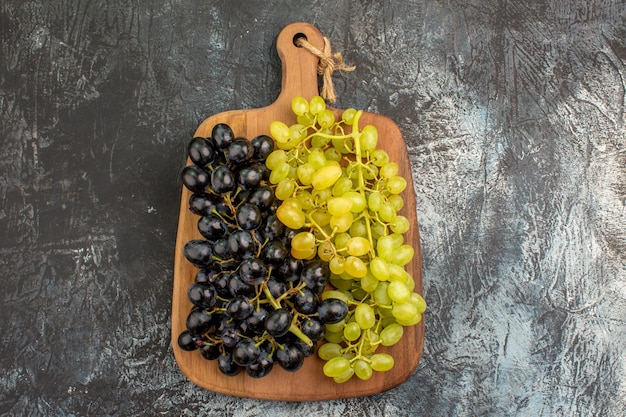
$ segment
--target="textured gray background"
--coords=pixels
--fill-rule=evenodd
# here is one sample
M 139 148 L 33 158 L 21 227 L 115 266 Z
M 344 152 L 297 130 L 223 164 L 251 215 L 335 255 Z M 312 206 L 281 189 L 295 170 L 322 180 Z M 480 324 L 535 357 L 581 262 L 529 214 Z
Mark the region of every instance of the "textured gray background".
M 170 415 L 175 416 L 623 416 L 626 405 L 626 28 L 626 7 L 623 1 L 368 1 L 201 1 L 3 0 L 0 7 L 0 338 L 0 414 L 22 416 Z M 335 76 L 339 107 L 354 107 L 391 116 L 404 132 L 412 163 L 423 250 L 425 296 L 429 304 L 424 354 L 417 370 L 405 384 L 374 397 L 311 403 L 282 403 L 242 399 L 206 392 L 186 380 L 173 361 L 169 337 L 174 243 L 185 145 L 201 119 L 224 110 L 261 107 L 274 101 L 280 90 L 280 66 L 274 42 L 283 25 L 302 20 L 317 25 L 357 71 Z

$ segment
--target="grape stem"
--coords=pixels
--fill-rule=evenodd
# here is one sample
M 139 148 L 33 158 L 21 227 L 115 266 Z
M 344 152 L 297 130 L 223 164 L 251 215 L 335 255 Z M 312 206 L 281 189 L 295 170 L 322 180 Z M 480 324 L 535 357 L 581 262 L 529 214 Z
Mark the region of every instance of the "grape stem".
M 359 137 L 359 128 L 358 124 L 363 111 L 359 109 L 354 116 L 351 135 L 354 139 L 355 149 L 355 161 L 357 166 L 358 180 L 358 190 L 364 199 L 366 198 L 365 187 L 365 183 L 363 173 L 362 151 L 361 149 Z M 369 215 L 366 209 L 364 212 L 366 220 L 365 223 L 368 239 L 370 243 L 370 251 L 372 258 L 375 257 L 374 246 L 374 241 L 369 219 Z
M 313 218 L 309 213 L 305 213 L 305 216 L 309 219 L 310 225 L 312 225 L 324 236 L 325 240 L 331 239 L 330 238 L 330 236 L 326 234 L 324 230 L 322 228 Z
M 313 343 L 311 339 L 306 335 L 305 335 L 295 322 L 296 321 L 296 317 L 294 317 L 294 321 L 292 322 L 290 326 L 289 331 L 309 346 L 313 346 Z
M 306 335 L 302 331 L 295 322 L 296 318 L 294 315 L 294 319 L 289 327 L 289 331 L 309 346 L 313 346 L 312 340 Z M 263 292 L 270 303 L 275 310 L 282 308 L 279 302 L 271 293 L 268 287 L 263 282 Z
M 274 297 L 271 293 L 268 287 L 264 284 L 262 284 L 263 288 L 263 291 L 267 299 L 275 310 L 282 308 L 280 304 Z
M 303 141 L 303 143 L 314 136 L 318 136 L 323 137 L 329 139 L 348 139 L 354 136 L 351 134 L 336 135 L 324 133 L 318 130 L 316 132 L 306 137 Z

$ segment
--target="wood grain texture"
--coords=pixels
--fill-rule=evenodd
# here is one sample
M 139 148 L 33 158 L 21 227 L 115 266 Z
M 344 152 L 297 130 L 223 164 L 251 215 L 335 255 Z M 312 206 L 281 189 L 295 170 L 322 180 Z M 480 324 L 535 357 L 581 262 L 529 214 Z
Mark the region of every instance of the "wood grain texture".
M 302 369 L 294 373 L 286 372 L 276 365 L 268 376 L 260 379 L 251 378 L 244 372 L 234 377 L 225 376 L 219 370 L 215 361 L 207 361 L 197 352 L 185 352 L 174 343 L 173 348 L 178 364 L 187 377 L 200 386 L 216 392 L 245 397 L 287 401 L 300 401 L 323 400 L 372 395 L 388 390 L 406 381 L 416 368 L 423 349 L 424 339 L 424 322 L 405 328 L 404 336 L 399 343 L 389 348 L 381 347 L 380 352 L 390 353 L 398 365 L 388 372 L 376 372 L 370 380 L 362 381 L 356 377 L 345 383 L 337 384 L 330 378 L 324 376 L 322 370 L 324 362 L 315 355 L 306 359 Z M 282 62 L 283 81 L 280 96 L 270 105 L 260 109 L 234 110 L 214 115 L 202 122 L 193 135 L 203 137 L 210 137 L 214 125 L 225 122 L 232 128 L 236 136 L 241 136 L 251 139 L 262 134 L 268 135 L 270 122 L 280 120 L 289 125 L 296 122 L 290 104 L 294 97 L 301 96 L 309 100 L 318 93 L 317 57 L 294 45 L 294 36 L 303 34 L 311 44 L 321 49 L 323 45 L 322 35 L 317 28 L 307 23 L 292 23 L 281 31 L 277 40 L 277 50 Z M 407 191 L 402 195 L 406 202 L 400 213 L 406 216 L 411 224 L 411 230 L 405 234 L 405 242 L 413 246 L 415 251 L 414 259 L 406 268 L 415 281 L 415 291 L 422 294 L 421 257 L 418 223 L 415 210 L 415 198 L 405 143 L 399 130 L 390 118 L 365 112 L 360 119 L 360 127 L 371 124 L 377 127 L 379 138 L 379 148 L 387 151 L 391 160 L 399 165 L 399 174 L 408 179 Z M 183 187 L 175 256 L 172 313 L 172 340 L 177 340 L 179 334 L 186 329 L 185 320 L 192 306 L 187 299 L 187 288 L 193 283 L 198 270 L 183 257 L 183 247 L 189 240 L 202 238 L 197 230 L 198 216 L 189 212 L 190 191 Z M 341 117 L 342 110 L 333 109 L 337 118 Z
M 7 416 L 270 416 L 283 417 L 480 416 L 555 417 L 623 416 L 626 405 L 626 164 L 626 9 L 622 0 L 559 0 L 377 1 L 291 0 L 233 0 L 229 1 L 7 0 L 0 2 L 0 310 L 0 415 Z M 207 391 L 190 382 L 177 366 L 171 347 L 172 276 L 181 187 L 179 178 L 189 137 L 206 116 L 232 110 L 261 108 L 275 101 L 281 90 L 281 62 L 274 48 L 279 30 L 293 21 L 313 22 L 356 71 L 334 76 L 339 108 L 353 107 L 391 117 L 404 134 L 413 176 L 422 252 L 424 293 L 427 303 L 424 351 L 417 369 L 404 384 L 377 395 L 317 402 L 281 402 L 242 398 Z

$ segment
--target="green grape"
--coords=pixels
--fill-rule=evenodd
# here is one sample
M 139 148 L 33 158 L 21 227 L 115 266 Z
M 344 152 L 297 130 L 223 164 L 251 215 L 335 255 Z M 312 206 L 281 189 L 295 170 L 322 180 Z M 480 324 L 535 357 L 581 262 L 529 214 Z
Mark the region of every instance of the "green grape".
M 325 237 L 332 235 L 333 231 L 333 230 L 330 226 L 330 221 L 326 226 L 322 227 L 322 229 L 324 232 L 325 233 Z M 331 217 L 333 216 L 328 215 Z
M 316 190 L 321 190 L 326 189 L 332 186 L 341 176 L 342 171 L 340 166 L 336 165 L 327 165 L 315 172 L 312 177 L 311 183 Z
M 316 204 L 320 205 L 326 202 L 332 195 L 332 193 L 330 189 L 327 188 L 322 190 L 313 189 L 312 194 L 313 198 L 316 203 Z
M 426 308 L 427 310 L 427 305 L 425 300 L 420 294 L 413 292 L 411 295 L 409 302 L 410 302 L 416 306 L 417 310 L 420 314 L 425 312 Z
M 329 225 L 330 221 L 331 215 L 325 211 L 320 209 L 316 209 L 316 210 L 310 213 L 309 214 L 313 220 L 318 226 L 323 227 L 327 225 Z M 315 201 L 315 197 L 313 195 L 313 201 Z
M 297 168 L 294 164 L 290 164 L 290 169 L 288 174 L 288 178 L 295 180 L 297 179 Z
M 329 264 L 329 268 L 331 272 L 338 275 L 342 274 L 345 270 L 345 258 L 340 256 L 335 256 L 330 260 Z
M 324 100 L 324 99 L 319 96 L 315 96 L 310 100 L 309 105 L 309 110 L 311 114 L 316 115 L 320 114 L 322 112 L 326 109 L 326 104 Z
M 353 365 L 354 370 L 357 377 L 362 380 L 369 380 L 372 376 L 373 373 L 370 364 L 363 360 L 359 358 Z
M 400 176 L 393 176 L 387 180 L 387 189 L 388 189 L 390 193 L 395 195 L 399 194 L 405 190 L 407 186 L 407 183 L 406 179 Z
M 409 322 L 416 317 L 420 315 L 415 305 L 409 302 L 401 303 L 393 303 L 392 313 L 395 318 L 404 322 Z
M 368 272 L 365 276 L 361 278 L 360 283 L 362 289 L 367 292 L 370 293 L 374 291 L 378 285 L 379 281 L 371 272 L 372 271 L 368 271 Z
M 373 309 L 369 304 L 361 303 L 355 308 L 354 312 L 354 316 L 357 323 L 361 329 L 369 329 L 374 326 L 376 320 L 376 316 Z
M 396 280 L 402 282 L 403 282 L 411 292 L 414 291 L 415 287 L 415 283 L 412 276 L 411 275 L 404 267 L 403 269 L 403 273 L 404 277 L 402 279 Z
M 372 125 L 367 125 L 362 128 L 360 137 L 359 138 L 361 149 L 365 151 L 373 151 L 376 147 L 378 140 L 378 133 L 376 127 Z
M 340 154 L 346 154 L 350 153 L 350 150 L 348 140 L 343 138 L 333 138 L 335 139 L 331 139 L 331 141 L 333 148 L 337 150 Z
M 411 296 L 411 292 L 407 286 L 403 282 L 397 281 L 391 281 L 388 286 L 387 291 L 389 297 L 393 302 L 398 303 L 404 303 L 408 302 Z
M 380 309 L 379 310 L 379 315 L 383 324 L 383 326 L 388 324 L 392 322 L 395 323 L 397 322 L 396 318 L 394 317 L 392 313 L 391 308 L 382 308 Z
M 297 205 L 291 204 L 287 204 L 286 205 L 284 201 L 277 209 L 276 214 L 281 223 L 288 227 L 292 229 L 299 229 L 303 227 L 305 222 L 305 216 L 301 209 Z
M 334 244 L 337 249 L 342 249 L 346 248 L 346 243 L 350 240 L 352 236 L 350 234 L 346 233 L 337 233 L 335 236 Z
M 351 200 L 352 204 L 350 211 L 354 213 L 359 213 L 364 210 L 366 206 L 366 202 L 365 198 L 361 193 L 354 191 L 348 191 L 343 194 L 344 198 Z
M 283 150 L 288 151 L 296 147 L 299 143 L 299 142 L 294 139 L 290 136 L 286 141 L 282 142 L 276 142 L 276 146 L 280 149 Z
M 279 121 L 273 121 L 270 125 L 270 132 L 271 136 L 275 139 L 277 143 L 283 143 L 288 141 L 290 136 L 290 130 L 288 126 L 284 123 Z
M 389 237 L 391 240 L 393 248 L 399 248 L 404 242 L 404 238 L 402 235 L 394 233 L 395 234 L 390 234 Z
M 364 291 L 362 287 L 356 286 L 352 288 L 352 294 L 354 298 L 358 300 L 362 300 L 369 296 L 369 294 L 365 291 Z M 351 282 L 354 282 L 353 277 L 349 275 L 344 273 Z
M 377 167 L 373 165 L 369 165 L 363 171 L 363 176 L 366 180 L 370 181 L 375 180 L 378 175 L 378 169 Z
M 389 270 L 386 262 L 383 258 L 379 257 L 375 257 L 370 261 L 369 266 L 370 270 L 372 274 L 377 280 L 381 281 L 385 281 L 389 280 Z
M 309 111 L 309 102 L 304 98 L 300 96 L 297 96 L 293 98 L 291 102 L 291 106 L 292 110 L 295 115 L 299 116 L 303 115 Z
M 387 202 L 388 203 L 383 203 L 379 211 L 379 214 L 380 218 L 386 222 L 393 222 L 395 219 L 397 215 L 395 208 L 389 203 Z
M 390 354 L 384 353 L 380 353 L 372 355 L 371 360 L 371 365 L 372 369 L 376 371 L 381 372 L 387 371 L 393 368 L 395 363 L 394 359 Z
M 278 182 L 275 191 L 275 197 L 281 200 L 285 200 L 290 197 L 292 197 L 295 186 L 295 182 L 289 178 L 285 178 Z
M 413 259 L 414 255 L 414 248 L 409 245 L 402 245 L 395 250 L 394 263 L 402 266 L 406 265 Z
M 381 208 L 384 202 L 384 198 L 382 194 L 378 191 L 374 191 L 369 194 L 367 204 L 370 210 L 374 212 L 378 212 Z
M 360 281 L 356 280 L 354 279 L 356 278 L 344 271 L 344 273 L 340 275 L 341 278 L 351 283 L 352 287 L 350 287 L 352 292 L 353 297 L 364 297 L 368 294 L 363 293 L 361 296 L 361 290 L 357 283 Z
M 380 171 L 379 171 L 382 178 L 384 178 L 388 179 L 398 174 L 398 165 L 394 162 L 389 162 L 380 167 Z
M 365 263 L 360 259 L 354 256 L 347 256 L 345 263 L 345 272 L 346 272 L 353 277 L 357 278 L 361 278 L 366 275 L 367 271 L 367 267 Z
M 407 278 L 405 283 L 411 292 L 415 291 L 415 282 L 412 276 L 407 272 L 406 271 L 406 276 Z
M 392 346 L 399 342 L 402 337 L 404 332 L 404 327 L 396 323 L 391 323 L 384 328 L 380 333 L 380 338 L 382 346 Z
M 299 251 L 309 250 L 315 247 L 316 240 L 314 235 L 310 232 L 300 232 L 293 237 L 291 241 L 291 247 Z
M 351 276 L 346 272 L 345 271 L 339 275 L 337 277 L 343 281 L 351 283 L 350 284 L 350 289 L 353 290 L 354 290 L 353 285 L 353 281 L 354 277 Z
M 315 135 L 311 138 L 311 146 L 315 148 L 324 148 L 330 141 L 330 139 L 326 137 L 319 134 Z
M 348 232 L 352 236 L 366 237 L 367 235 L 367 228 L 364 219 L 360 219 L 352 223 Z
M 337 383 L 343 383 L 348 381 L 354 374 L 354 370 L 351 366 L 343 375 L 336 377 L 333 378 L 334 382 Z
M 326 165 L 326 157 L 325 157 L 323 152 L 319 149 L 311 149 L 307 159 L 307 162 L 313 166 L 317 171 Z
M 327 361 L 335 357 L 341 356 L 342 352 L 342 348 L 340 344 L 334 343 L 323 343 L 318 349 L 317 353 L 320 358 Z
M 331 160 L 339 162 L 342 158 L 342 155 L 340 151 L 333 147 L 330 147 L 324 151 L 324 156 L 325 156 L 327 160 Z
M 267 167 L 271 170 L 273 170 L 277 168 L 279 164 L 283 162 L 287 162 L 288 158 L 286 152 L 283 150 L 278 149 L 269 154 L 265 162 Z
M 392 305 L 392 301 L 388 295 L 387 290 L 389 283 L 384 281 L 379 283 L 376 289 L 374 290 L 373 297 L 376 302 L 381 305 Z
M 399 195 L 391 195 L 387 197 L 387 202 L 391 204 L 395 209 L 396 211 L 400 211 L 403 208 L 404 204 L 403 198 Z
M 297 124 L 294 124 L 289 127 L 290 133 L 290 137 L 294 143 L 296 145 L 303 141 L 306 138 L 307 134 L 307 128 L 304 126 L 300 124 L 296 123 Z
M 368 343 L 364 343 L 361 349 L 361 354 L 367 356 L 371 355 L 377 348 L 379 346 Z
M 313 259 L 316 256 L 317 252 L 316 246 L 308 249 L 300 250 L 293 247 L 290 250 L 291 255 L 295 258 L 298 259 L 302 259 L 309 260 Z
M 284 179 L 288 177 L 290 169 L 290 165 L 286 162 L 280 162 L 273 171 L 272 169 L 269 179 L 272 184 L 277 184 Z
M 362 237 L 353 237 L 346 242 L 346 247 L 348 255 L 352 255 L 357 257 L 362 256 L 368 253 L 372 248 L 369 240 Z
M 350 199 L 343 197 L 332 197 L 327 202 L 327 208 L 329 213 L 334 216 L 342 216 L 349 213 L 352 206 L 352 202 Z
M 389 275 L 389 281 L 405 283 L 407 282 L 409 276 L 404 268 L 394 263 L 389 263 L 387 264 Z
M 374 240 L 378 240 L 379 238 L 387 235 L 388 234 L 387 227 L 385 224 L 378 222 L 375 223 L 371 225 L 372 236 Z
M 375 149 L 377 150 L 373 150 L 370 154 L 370 161 L 374 166 L 381 167 L 388 163 L 390 159 L 389 160 L 389 156 L 387 152 L 381 149 Z
M 342 168 L 340 161 L 327 160 L 325 166 L 335 166 L 341 168 Z M 342 172 L 343 174 L 343 169 Z
M 327 109 L 318 114 L 318 118 L 317 120 L 319 124 L 322 128 L 330 128 L 335 122 L 335 117 L 332 111 L 331 111 Z
M 289 136 L 289 138 L 284 142 L 276 142 L 276 147 L 283 150 L 288 151 L 294 148 L 300 144 L 301 140 Z M 291 131 L 290 129 L 290 133 L 291 135 Z
M 352 282 L 353 281 L 344 279 L 342 275 L 337 275 L 331 272 L 329 281 L 332 286 L 339 290 L 351 291 L 352 287 Z
M 394 233 L 403 234 L 409 231 L 410 225 L 409 221 L 406 217 L 401 215 L 397 215 L 394 221 L 390 223 L 390 227 L 391 229 Z
M 342 114 L 342 120 L 348 125 L 352 125 L 355 116 L 357 112 L 357 110 L 353 108 L 348 108 L 347 110 L 346 108 Z
M 313 199 L 313 197 L 311 193 L 305 190 L 301 189 L 297 191 L 296 198 L 300 206 L 303 211 L 308 211 L 312 210 L 315 206 Z M 295 188 L 295 181 L 294 186 Z
M 302 125 L 305 126 L 311 126 L 312 124 L 312 120 L 309 113 L 305 113 L 307 114 L 299 115 L 298 115 L 296 119 L 297 123 Z
M 393 261 L 395 245 L 394 247 L 394 241 L 391 235 L 381 236 L 383 237 L 378 238 L 376 245 L 376 251 L 381 258 L 389 262 Z
M 313 165 L 309 163 L 305 163 L 297 167 L 297 177 L 301 184 L 306 185 L 312 184 L 311 183 L 313 175 L 316 171 L 316 169 Z
M 353 298 L 352 294 L 348 291 L 344 291 L 335 289 L 336 290 L 327 290 L 322 293 L 320 297 L 322 301 L 329 298 L 334 298 L 339 299 L 347 303 L 349 300 L 353 299 Z
M 346 322 L 344 318 L 338 322 L 334 323 L 330 323 L 323 325 L 325 326 L 325 330 L 329 332 L 338 333 L 343 332 L 344 327 L 346 326 Z
M 353 341 L 357 340 L 361 335 L 361 329 L 359 325 L 355 322 L 349 322 L 351 323 L 347 323 L 343 330 L 343 334 L 345 339 L 352 342 Z
M 326 331 L 325 330 L 324 338 L 329 342 L 334 343 L 338 343 L 336 344 L 342 343 L 343 339 L 343 331 L 336 332 Z
M 286 199 L 280 204 L 286 207 L 288 207 L 296 209 L 301 210 L 301 207 L 299 201 L 295 198 L 291 197 Z
M 335 250 L 334 246 L 331 242 L 325 241 L 318 246 L 317 250 L 318 256 L 321 260 L 325 262 L 329 262 L 335 254 Z
M 342 196 L 351 190 L 353 186 L 352 182 L 349 178 L 341 176 L 336 182 L 333 186 L 332 190 L 333 196 L 340 197 Z
M 340 233 L 349 230 L 350 227 L 353 221 L 353 214 L 349 212 L 342 215 L 334 216 L 336 215 L 331 215 L 330 222 L 330 226 L 338 232 Z
M 371 344 L 377 344 L 380 339 L 380 335 L 376 332 L 371 329 L 368 332 L 370 343 Z M 374 348 L 372 351 L 375 350 Z
M 353 185 L 358 184 L 359 178 L 359 171 L 357 165 L 353 163 L 349 163 L 345 168 L 345 173 L 346 177 L 350 180 Z
M 397 318 L 396 319 L 398 324 L 408 327 L 408 326 L 412 326 L 419 323 L 422 318 L 422 314 L 418 313 L 410 319 L 408 320 L 404 320 Z

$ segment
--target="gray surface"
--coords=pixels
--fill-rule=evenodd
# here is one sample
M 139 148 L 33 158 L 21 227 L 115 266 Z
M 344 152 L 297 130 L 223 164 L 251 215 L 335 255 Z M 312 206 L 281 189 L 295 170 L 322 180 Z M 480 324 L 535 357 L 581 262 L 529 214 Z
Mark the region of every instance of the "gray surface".
M 6 0 L 1 3 L 0 98 L 0 316 L 0 412 L 4 415 L 57 416 L 84 415 L 281 416 L 623 416 L 626 403 L 626 133 L 625 125 L 626 57 L 625 5 L 619 1 L 479 1 L 463 2 L 291 1 L 288 8 L 279 1 L 176 1 L 150 2 Z M 403 386 L 373 397 L 314 403 L 277 403 L 222 396 L 197 388 L 179 372 L 168 344 L 174 246 L 184 147 L 200 120 L 224 110 L 259 107 L 273 102 L 280 89 L 280 64 L 275 52 L 275 37 L 285 24 L 300 20 L 316 24 L 357 71 L 335 77 L 340 107 L 356 107 L 391 116 L 404 131 L 412 162 L 423 249 L 425 296 L 429 304 L 424 355 L 417 370 Z

